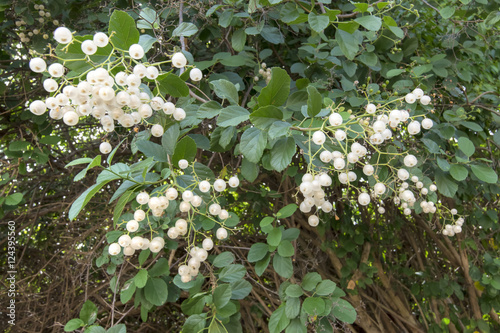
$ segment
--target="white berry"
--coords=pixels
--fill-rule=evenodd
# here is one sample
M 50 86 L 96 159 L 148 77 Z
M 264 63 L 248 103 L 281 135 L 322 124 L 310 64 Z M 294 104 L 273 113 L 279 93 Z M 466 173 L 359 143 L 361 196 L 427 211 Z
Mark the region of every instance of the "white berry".
M 222 240 L 228 237 L 228 233 L 226 229 L 222 228 L 218 228 L 220 229 L 217 229 L 216 234 L 217 239 Z

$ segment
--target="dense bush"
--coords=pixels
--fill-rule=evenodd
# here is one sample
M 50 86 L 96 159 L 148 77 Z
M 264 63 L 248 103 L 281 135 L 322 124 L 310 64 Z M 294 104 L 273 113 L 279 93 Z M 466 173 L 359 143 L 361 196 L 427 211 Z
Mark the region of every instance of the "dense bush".
M 410 4 L 392 1 L 371 3 L 248 0 L 244 1 L 138 2 L 8 2 L 0 8 L 3 19 L 0 82 L 2 98 L 1 146 L 3 151 L 1 213 L 4 221 L 15 220 L 15 237 L 2 229 L 4 253 L 10 252 L 8 240 L 16 238 L 16 326 L 5 324 L 11 332 L 81 331 L 90 332 L 160 331 L 207 332 L 350 332 L 493 332 L 500 328 L 498 230 L 499 65 L 499 1 L 462 1 Z

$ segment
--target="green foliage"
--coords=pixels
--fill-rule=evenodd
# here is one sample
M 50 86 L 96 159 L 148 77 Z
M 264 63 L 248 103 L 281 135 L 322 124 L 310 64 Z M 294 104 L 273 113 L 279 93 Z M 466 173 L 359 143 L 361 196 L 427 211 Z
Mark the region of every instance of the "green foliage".
M 0 7 L 3 27 L 0 82 L 2 114 L 0 146 L 5 156 L 1 172 L 0 215 L 9 221 L 18 215 L 34 219 L 28 227 L 17 225 L 18 242 L 28 247 L 21 268 L 29 273 L 36 252 L 74 256 L 65 262 L 81 262 L 85 256 L 75 253 L 96 247 L 95 262 L 99 270 L 80 275 L 99 282 L 112 279 L 112 290 L 94 289 L 120 314 L 132 307 L 141 309 L 106 331 L 121 332 L 143 329 L 139 318 L 166 331 L 242 332 L 247 325 L 272 332 L 331 332 L 334 321 L 352 324 L 360 332 L 372 329 L 364 318 L 371 317 L 384 331 L 455 331 L 498 331 L 500 276 L 498 257 L 498 175 L 499 119 L 498 1 L 423 2 L 410 5 L 403 3 L 301 2 L 252 0 L 248 2 L 184 3 L 183 22 L 179 22 L 178 5 L 155 2 L 131 8 L 124 1 L 47 3 L 52 18 L 40 23 L 34 4 L 7 3 Z M 45 58 L 50 65 L 58 59 L 68 69 L 60 86 L 84 80 L 89 70 L 103 66 L 113 74 L 134 68 L 136 61 L 126 57 L 131 44 L 140 43 L 148 54 L 143 58 L 162 72 L 156 79 L 143 79 L 141 89 L 150 97 L 158 96 L 185 110 L 187 117 L 180 122 L 160 110 L 131 129 L 118 125 L 108 134 L 99 129 L 99 120 L 81 118 L 77 126 L 68 128 L 53 119 L 28 112 L 25 105 L 48 94 L 40 88 L 40 75 L 28 72 L 26 59 L 47 52 L 46 41 L 53 44 L 52 55 Z M 390 101 L 395 109 L 408 110 L 411 119 L 392 134 L 392 139 L 382 146 L 368 144 L 369 125 L 375 117 L 364 112 L 369 101 L 381 108 Z M 437 191 L 418 196 L 410 215 L 392 202 L 401 181 L 390 175 L 404 167 L 403 157 L 410 152 L 418 157 L 418 165 L 407 169 L 426 189 L 437 184 Z M 333 183 L 324 196 L 333 205 L 331 214 L 314 206 L 306 215 L 297 209 L 304 198 L 299 189 L 304 173 L 330 172 Z M 160 217 L 134 199 L 141 190 L 158 196 L 171 187 L 179 188 L 179 197 L 188 189 L 203 199 L 197 210 L 179 213 L 180 198 L 171 201 Z M 367 142 L 368 158 L 351 169 L 358 178 L 343 185 L 331 164 L 320 159 L 321 151 L 339 151 L 346 156 L 353 141 Z M 101 324 L 114 323 L 89 300 L 71 309 L 79 318 L 51 318 L 55 322 L 67 322 L 64 331 L 106 332 Z M 110 255 L 98 238 L 113 243 L 126 233 L 147 238 L 162 237 L 166 242 L 159 255 L 148 250 L 134 256 Z M 190 282 L 182 282 L 176 270 L 188 261 L 185 249 L 199 246 L 206 235 L 214 239 L 215 249 Z M 236 175 L 242 185 L 213 195 L 200 192 L 196 185 L 202 180 L 228 179 Z M 79 45 L 96 31 L 108 31 L 112 43 L 86 58 Z M 56 45 L 40 37 L 55 30 L 54 17 L 75 33 L 72 45 Z M 368 191 L 378 182 L 384 182 L 388 191 L 364 207 L 356 201 L 359 192 Z M 404 104 L 403 97 L 418 86 L 432 97 L 431 105 Z M 167 233 L 181 216 L 189 221 L 188 238 L 169 239 Z M 139 223 L 139 232 L 125 232 L 125 224 L 140 207 L 148 217 Z M 408 132 L 409 121 L 431 119 L 434 127 L 412 136 Z M 169 56 L 180 50 L 189 61 L 185 71 L 172 67 Z M 107 162 L 96 151 L 102 137 L 116 147 Z M 46 274 L 25 290 L 45 290 L 58 274 Z M 462 216 L 465 221 L 458 236 L 447 238 L 442 232 Z M 78 234 L 87 235 L 62 251 L 48 240 L 74 238 Z M 216 202 L 232 212 L 227 220 L 209 213 L 209 205 Z M 330 126 L 327 118 L 334 110 L 344 118 L 342 126 Z M 316 130 L 328 134 L 325 145 L 317 145 L 310 139 Z M 151 124 L 161 124 L 166 131 L 161 138 L 151 137 Z M 365 161 L 378 166 L 371 177 L 360 171 Z M 200 83 L 189 78 L 192 65 L 203 71 Z M 431 202 L 439 209 L 437 214 L 424 214 L 423 202 Z M 230 232 L 224 242 L 213 237 L 221 226 Z M 315 230 L 306 222 L 311 213 L 321 220 Z M 346 141 L 335 140 L 336 129 L 346 130 Z M 405 320 L 390 322 L 381 319 L 396 313 Z M 177 168 L 181 158 L 190 162 L 186 169 Z M 44 211 L 63 200 L 57 211 Z M 35 28 L 41 35 L 25 39 Z M 417 186 L 411 178 L 405 181 L 413 188 Z M 384 314 L 374 315 L 372 308 Z

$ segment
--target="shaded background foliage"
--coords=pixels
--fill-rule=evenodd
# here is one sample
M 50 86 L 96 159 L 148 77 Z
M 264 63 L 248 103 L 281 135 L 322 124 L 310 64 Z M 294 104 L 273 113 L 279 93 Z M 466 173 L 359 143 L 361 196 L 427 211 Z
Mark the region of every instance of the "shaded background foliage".
M 89 120 L 69 128 L 44 117 L 33 116 L 26 107 L 26 103 L 43 95 L 40 76 L 31 74 L 27 65 L 31 48 L 42 52 L 46 41 L 39 36 L 54 29 L 53 19 L 83 34 L 106 29 L 110 12 L 116 8 L 127 10 L 137 21 L 142 33 L 160 40 L 150 52 L 156 60 L 179 48 L 179 38 L 170 38 L 172 30 L 179 25 L 179 5 L 184 5 L 183 20 L 199 27 L 195 35 L 185 40 L 186 48 L 207 77 L 199 88 L 214 100 L 208 82 L 223 78 L 239 85 L 240 105 L 255 105 L 253 98 L 266 84 L 262 77 L 256 82 L 260 63 L 284 68 L 297 85 L 311 82 L 324 96 L 343 103 L 346 108 L 358 109 L 369 95 L 389 96 L 391 90 L 403 94 L 416 85 L 432 93 L 434 110 L 430 116 L 438 126 L 421 137 L 407 138 L 425 159 L 425 172 L 436 177 L 442 202 L 467 216 L 463 233 L 452 239 L 439 234 L 443 221 L 415 215 L 407 217 L 394 207 L 381 216 L 371 207 L 354 207 L 341 200 L 344 191 L 338 181 L 328 196 L 337 202 L 335 215 L 322 217 L 325 223 L 315 229 L 308 226 L 306 217 L 299 213 L 283 221 L 287 227 L 298 227 L 302 233 L 295 243 L 293 282 L 300 281 L 309 270 L 335 281 L 348 294 L 345 298 L 357 309 L 358 317 L 354 325 L 336 323 L 338 330 L 358 332 L 426 332 L 499 331 L 500 270 L 498 220 L 498 184 L 483 181 L 473 165 L 488 165 L 497 173 L 500 142 L 499 121 L 499 1 L 461 1 L 402 3 L 353 4 L 349 2 L 263 1 L 134 2 L 118 1 L 51 1 L 45 4 L 52 17 L 41 24 L 31 1 L 6 1 L 1 4 L 2 30 L 0 58 L 0 144 L 5 156 L 1 163 L 1 221 L 16 220 L 18 270 L 17 323 L 12 332 L 59 332 L 68 320 L 77 316 L 82 304 L 90 298 L 99 308 L 98 321 L 103 327 L 111 324 L 111 312 L 133 332 L 178 331 L 186 319 L 180 304 L 191 295 L 172 292 L 168 303 L 149 314 L 148 322 L 142 322 L 140 310 L 115 300 L 108 283 L 118 270 L 124 281 L 134 276 L 136 269 L 131 263 L 121 266 L 96 264 L 107 242 L 105 236 L 112 226 L 113 206 L 107 203 L 118 186 L 112 183 L 95 197 L 75 221 L 68 223 L 67 212 L 72 202 L 96 179 L 91 171 L 84 182 L 71 181 L 81 169 L 63 167 L 76 158 L 97 155 L 102 136 L 115 144 L 132 141 L 132 133 L 123 128 L 112 134 L 96 133 L 96 124 Z M 284 172 L 277 172 L 264 157 L 258 165 L 245 163 L 234 150 L 241 127 L 227 145 L 220 145 L 214 119 L 206 121 L 191 132 L 210 138 L 210 149 L 197 151 L 197 160 L 211 167 L 215 174 L 241 172 L 245 180 L 236 195 L 228 195 L 228 206 L 239 215 L 245 230 L 219 246 L 217 251 L 230 250 L 249 271 L 248 280 L 254 286 L 251 294 L 240 302 L 241 321 L 245 332 L 268 332 L 268 319 L 280 304 L 279 286 L 285 282 L 270 266 L 258 280 L 247 258 L 249 246 L 266 238 L 259 228 L 259 220 L 296 201 L 296 187 L 307 162 L 298 154 Z M 327 8 L 338 9 L 337 23 L 316 34 L 312 20 L 300 14 L 329 12 Z M 382 17 L 380 30 L 359 19 L 371 8 Z M 116 161 L 133 162 L 127 143 L 119 147 Z M 462 136 L 471 140 L 476 149 L 468 156 L 457 142 Z M 22 43 L 19 34 L 37 28 L 43 33 Z M 175 264 L 183 253 L 173 250 L 167 253 L 169 264 Z M 6 230 L 2 224 L 0 245 L 6 247 Z M 29 25 L 18 27 L 15 22 L 22 18 Z M 298 105 L 286 104 L 291 110 Z

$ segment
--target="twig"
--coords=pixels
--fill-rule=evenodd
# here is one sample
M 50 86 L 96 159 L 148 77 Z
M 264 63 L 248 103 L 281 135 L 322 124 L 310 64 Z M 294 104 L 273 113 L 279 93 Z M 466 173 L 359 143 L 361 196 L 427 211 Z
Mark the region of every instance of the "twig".
M 422 0 L 422 2 L 428 6 L 433 9 L 437 12 L 439 13 L 439 10 L 435 7 L 430 4 L 425 0 Z
M 500 95 L 500 94 L 494 91 L 487 91 L 482 93 L 471 101 L 469 104 L 473 104 L 476 101 L 482 97 L 487 94 L 494 94 L 498 96 Z
M 189 95 L 194 98 L 203 103 L 205 103 L 209 101 L 207 100 L 206 100 L 201 97 L 197 95 L 192 91 L 189 88 Z
M 114 317 L 116 296 L 117 288 L 118 290 L 119 281 L 122 271 L 127 262 L 126 260 L 121 266 L 116 280 L 113 294 L 113 298 L 111 306 L 111 326 L 115 325 L 114 324 Z
M 183 23 L 183 0 L 181 0 L 179 6 L 179 25 Z M 180 37 L 181 47 L 182 51 L 186 51 L 185 41 L 185 37 L 183 36 Z M 184 68 L 181 68 L 180 71 L 181 75 L 184 71 Z

